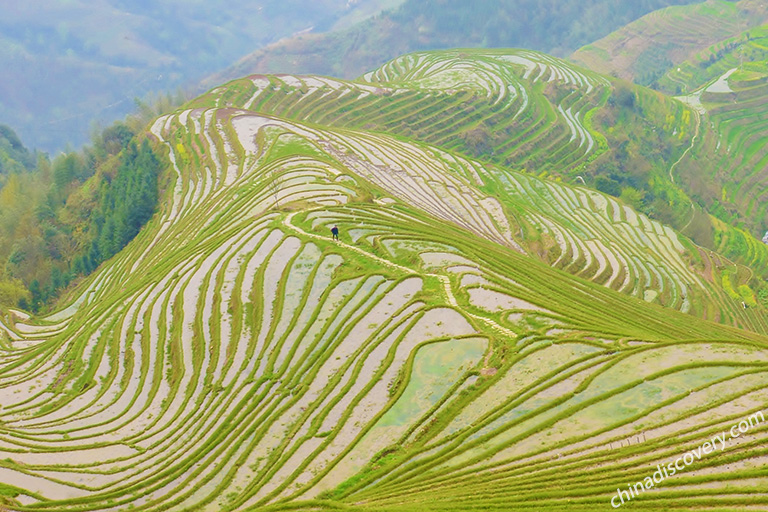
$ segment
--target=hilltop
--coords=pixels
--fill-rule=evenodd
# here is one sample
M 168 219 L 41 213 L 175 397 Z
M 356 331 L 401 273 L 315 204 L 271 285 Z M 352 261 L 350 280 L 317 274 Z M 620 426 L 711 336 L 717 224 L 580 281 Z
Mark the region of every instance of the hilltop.
M 639 100 L 680 109 L 660 116 L 660 129 L 685 130 L 668 149 L 680 158 L 692 144 L 690 109 L 649 92 L 626 95 L 620 83 L 535 51 L 457 51 L 408 54 L 354 81 L 311 76 L 253 76 L 225 84 L 153 122 L 145 135 L 166 158 L 159 209 L 134 239 L 70 294 L 56 313 L 40 319 L 15 310 L 3 314 L 0 341 L 3 442 L 0 451 L 1 494 L 19 510 L 283 510 L 298 509 L 405 510 L 503 510 L 535 503 L 538 510 L 593 510 L 610 505 L 611 495 L 762 408 L 765 402 L 768 323 L 749 285 L 751 272 L 614 197 L 565 180 L 611 150 L 612 135 L 598 116 Z M 761 456 L 767 430 L 759 427 L 639 498 L 647 510 L 668 510 L 702 501 L 726 509 L 765 504 L 753 491 L 763 478 L 751 465 Z M 482 151 L 473 131 L 482 125 L 519 132 L 517 140 L 492 142 L 493 151 Z M 334 224 L 342 230 L 339 243 L 329 238 Z M 533 173 L 549 156 L 549 173 Z M 534 162 L 529 169 L 509 164 L 513 161 Z
M 469 155 L 487 162 L 589 185 L 619 198 L 652 217 L 685 232 L 701 245 L 724 253 L 727 257 L 753 266 L 757 275 L 767 275 L 768 250 L 753 238 L 760 226 L 768 221 L 762 213 L 749 224 L 752 234 L 730 227 L 729 222 L 745 222 L 744 214 L 720 220 L 710 217 L 706 209 L 711 203 L 687 180 L 675 182 L 675 174 L 693 162 L 690 156 L 715 146 L 701 136 L 703 128 L 697 111 L 673 99 L 646 89 L 630 86 L 535 51 L 469 50 L 423 52 L 400 58 L 363 77 L 362 83 L 281 75 L 270 77 L 256 75 L 214 90 L 209 101 L 317 123 L 385 132 L 418 139 Z

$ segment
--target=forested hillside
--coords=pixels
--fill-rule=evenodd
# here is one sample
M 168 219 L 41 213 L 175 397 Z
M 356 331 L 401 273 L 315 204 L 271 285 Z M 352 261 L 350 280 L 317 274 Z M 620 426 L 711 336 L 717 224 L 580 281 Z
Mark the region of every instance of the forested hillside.
M 102 262 L 115 254 L 135 236 L 154 211 L 158 195 L 158 177 L 164 166 L 145 137 L 135 138 L 136 128 L 123 123 L 116 123 L 99 134 L 92 143 L 81 151 L 62 154 L 50 161 L 45 155 L 38 155 L 36 165 L 23 169 L 16 159 L 4 176 L 0 195 L 0 306 L 12 306 L 35 312 L 51 304 L 70 282 L 90 273 Z M 10 137 L 17 158 L 29 165 L 32 156 L 17 139 Z
M 25 147 L 21 140 L 11 127 L 4 125 L 0 125 L 0 187 L 5 181 L 9 173 L 18 173 L 27 170 L 33 169 L 36 163 L 37 157 L 34 152 Z

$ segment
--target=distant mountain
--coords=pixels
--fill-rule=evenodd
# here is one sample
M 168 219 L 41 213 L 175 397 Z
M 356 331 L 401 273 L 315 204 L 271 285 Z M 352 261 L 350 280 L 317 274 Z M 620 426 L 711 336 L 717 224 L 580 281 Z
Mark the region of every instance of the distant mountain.
M 180 0 L 111 0 L 52 2 L 45 0 L 32 0 L 21 2 L 4 1 L 0 18 L 0 67 L 4 71 L 0 86 L 0 123 L 12 126 L 29 146 L 49 151 L 63 149 L 66 143 L 77 147 L 87 140 L 93 122 L 108 124 L 135 108 L 134 100 L 150 93 L 192 86 L 201 78 L 226 66 L 250 51 L 301 31 L 321 31 L 348 24 L 376 13 L 379 9 L 399 4 L 401 0 L 250 0 L 184 2 Z
M 692 3 L 697 0 L 634 0 L 630 2 L 618 0 L 485 0 L 481 2 L 468 2 L 464 0 L 407 0 L 403 5 L 346 29 L 325 34 L 301 34 L 256 51 L 225 71 L 216 74 L 204 82 L 209 86 L 252 73 L 312 73 L 339 77 L 354 78 L 401 54 L 417 50 L 464 47 L 515 47 L 539 50 L 558 56 L 564 56 L 583 45 L 600 38 L 647 13 L 666 6 Z

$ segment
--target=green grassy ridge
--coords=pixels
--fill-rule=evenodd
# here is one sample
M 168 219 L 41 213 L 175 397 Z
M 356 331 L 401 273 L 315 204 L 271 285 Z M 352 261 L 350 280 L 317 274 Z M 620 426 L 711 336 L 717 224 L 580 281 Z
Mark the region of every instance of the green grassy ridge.
M 574 259 L 573 252 L 561 251 L 558 257 L 557 245 L 545 240 L 547 251 L 549 262 L 589 279 L 604 283 L 639 297 L 644 296 L 641 278 L 645 278 L 647 287 L 660 292 L 658 299 L 661 303 L 699 314 L 713 315 L 706 308 L 718 303 L 718 314 L 740 316 L 741 301 L 735 301 L 725 294 L 720 285 L 711 286 L 707 284 L 712 278 L 688 266 L 689 262 L 685 258 L 672 265 L 674 250 L 670 244 L 688 244 L 685 240 L 674 236 L 667 238 L 672 232 L 665 232 L 658 223 L 642 216 L 626 218 L 632 212 L 610 198 L 581 190 L 571 191 L 563 185 L 543 182 L 526 175 L 513 175 L 499 171 L 490 176 L 500 184 L 494 187 L 494 193 L 503 198 L 527 221 L 525 237 L 533 239 L 535 244 L 541 244 L 542 233 L 558 234 L 540 220 L 544 211 L 550 220 L 557 219 L 560 226 L 568 226 L 577 240 L 599 240 L 604 252 L 620 259 L 625 258 L 627 275 L 619 273 L 613 281 L 609 281 L 610 264 L 601 274 L 591 266 L 584 265 L 574 270 L 564 266 Z M 741 326 L 762 331 L 764 323 L 759 314 Z M 685 285 L 698 281 L 706 291 L 700 296 Z M 633 247 L 650 246 L 643 254 L 635 254 Z M 659 252 L 654 259 L 648 259 L 650 247 Z M 586 248 L 581 242 L 573 245 L 584 253 Z M 557 203 L 569 206 L 567 208 L 553 208 Z M 615 223 L 618 216 L 618 223 L 609 228 L 608 224 Z M 689 254 L 693 254 L 693 247 L 688 247 Z M 592 257 L 597 257 L 601 253 L 596 251 Z M 654 238 L 647 238 L 649 231 Z M 706 253 L 700 258 L 708 259 Z M 638 227 L 632 229 L 632 222 Z M 622 288 L 622 275 L 625 280 Z M 659 235 L 660 228 L 664 235 Z
M 221 245 L 219 244 L 214 243 L 213 245 L 212 243 L 212 246 Z M 212 274 L 208 274 L 210 278 L 210 276 Z
M 626 337 L 632 335 L 623 330 L 621 326 L 649 326 L 644 322 L 633 322 L 633 314 L 629 313 L 619 315 L 621 320 L 610 320 L 603 315 L 597 317 L 588 315 L 583 308 L 589 303 L 606 301 L 595 291 L 606 289 L 594 285 L 579 287 L 579 293 L 575 296 L 571 291 L 563 293 L 555 286 L 548 284 L 549 278 L 535 278 L 525 274 L 522 263 L 526 258 L 513 253 L 506 257 L 497 256 L 490 260 L 489 246 L 479 250 L 470 248 L 470 235 L 446 226 L 438 232 L 444 237 L 458 240 L 463 236 L 466 240 L 465 252 L 472 256 L 469 260 L 478 261 L 488 260 L 486 268 L 496 269 L 492 274 L 483 273 L 483 277 L 490 282 L 483 287 L 490 289 L 493 287 L 518 296 L 533 304 L 545 305 L 559 322 L 565 322 L 573 329 L 579 329 L 582 324 L 615 336 Z M 354 210 L 341 216 L 337 215 L 326 221 L 325 226 L 335 222 L 349 231 L 357 224 L 363 222 L 368 232 L 381 244 L 381 237 L 388 239 L 399 239 L 403 236 L 392 233 L 409 233 L 408 239 L 415 235 L 418 241 L 435 234 L 434 226 L 420 227 L 419 217 L 410 214 L 399 222 L 379 227 L 374 224 L 376 218 L 366 210 Z M 659 325 L 659 330 L 648 332 L 642 336 L 659 336 L 669 328 L 664 320 Z M 686 330 L 673 334 L 679 336 L 690 332 L 686 326 Z M 610 322 L 598 328 L 598 322 Z M 510 278 L 516 285 L 510 289 Z M 631 299 L 627 299 L 628 303 L 637 303 Z M 659 307 L 659 312 L 668 310 Z M 363 247 L 370 246 L 366 242 Z M 700 331 L 703 336 L 706 331 Z

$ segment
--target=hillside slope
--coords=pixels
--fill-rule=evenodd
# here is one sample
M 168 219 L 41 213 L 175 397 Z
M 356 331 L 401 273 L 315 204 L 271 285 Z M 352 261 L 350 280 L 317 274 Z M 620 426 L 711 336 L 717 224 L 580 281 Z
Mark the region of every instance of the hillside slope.
M 279 510 L 304 509 L 401 510 L 505 510 L 535 502 L 538 510 L 590 510 L 609 506 L 615 490 L 653 473 L 656 469 L 764 406 L 768 349 L 764 335 L 722 324 L 766 330 L 761 311 L 736 307 L 713 278 L 715 270 L 690 265 L 695 249 L 678 234 L 599 193 L 476 161 L 433 145 L 375 132 L 299 122 L 229 105 L 239 98 L 253 108 L 260 94 L 289 77 L 253 77 L 251 89 L 223 87 L 154 123 L 149 132 L 168 155 L 169 172 L 162 208 L 136 238 L 73 293 L 69 307 L 47 318 L 34 319 L 13 311 L 1 318 L 0 386 L 4 395 L 0 452 L 0 492 L 17 510 Z M 702 500 L 724 508 L 764 504 L 765 498 L 752 492 L 765 478 L 752 465 L 760 463 L 767 430 L 756 428 L 641 498 L 647 510 L 666 510 Z M 326 92 L 364 99 L 378 91 L 366 83 L 327 85 Z M 287 100 L 298 106 L 311 96 L 306 90 Z M 332 225 L 341 227 L 341 241 L 329 239 Z M 721 325 L 701 319 L 717 312 Z
M 709 73 L 702 76 L 689 75 L 692 93 L 681 98 L 702 112 L 701 141 L 688 156 L 679 163 L 679 181 L 704 205 L 722 221 L 740 226 L 761 238 L 768 228 L 767 191 L 765 184 L 768 173 L 766 169 L 768 125 L 763 114 L 768 107 L 768 59 L 763 45 L 767 40 L 764 27 L 750 36 L 750 40 L 743 39 L 713 64 Z M 749 56 L 749 60 L 740 63 L 740 53 Z M 680 67 L 689 70 L 693 62 Z M 756 48 L 757 52 L 748 52 L 750 47 Z
M 753 237 L 762 238 L 768 227 L 768 213 L 766 209 L 765 168 L 766 157 L 765 136 L 768 131 L 762 115 L 768 102 L 765 85 L 768 74 L 768 25 L 759 25 L 716 41 L 694 53 L 686 61 L 677 61 L 670 70 L 666 64 L 655 68 L 656 79 L 654 85 L 666 94 L 673 95 L 690 108 L 696 123 L 695 130 L 696 136 L 688 151 L 679 158 L 669 173 L 669 180 L 682 187 L 698 206 L 717 217 L 719 225 L 730 224 L 749 232 Z M 743 251 L 744 240 L 732 241 L 729 236 L 715 235 L 713 248 L 731 254 Z M 712 21 L 714 30 L 706 31 L 714 37 L 720 37 L 734 27 L 732 21 L 726 17 Z M 671 23 L 676 20 L 670 14 L 671 10 L 657 13 L 658 17 Z M 640 38 L 658 43 L 665 39 L 645 33 Z M 696 221 L 696 216 L 686 215 L 678 228 Z M 746 4 L 740 2 L 727 9 L 745 8 Z M 753 24 L 764 19 L 757 15 L 750 19 Z M 675 12 L 693 12 L 693 6 Z M 685 23 L 679 23 L 680 28 L 691 27 Z M 697 45 L 690 45 L 689 50 L 697 49 Z
M 574 62 L 600 73 L 609 74 L 645 85 L 653 83 L 667 71 L 686 61 L 699 52 L 723 40 L 737 35 L 751 28 L 768 22 L 768 7 L 761 0 L 741 0 L 734 2 L 723 0 L 707 0 L 693 5 L 668 7 L 648 14 L 599 40 L 582 47 L 569 57 Z
M 354 78 L 400 55 L 414 51 L 462 47 L 489 48 L 520 47 L 563 56 L 583 45 L 602 37 L 645 14 L 666 6 L 692 3 L 697 0 L 634 0 L 630 3 L 613 0 L 486 0 L 479 4 L 460 0 L 406 0 L 399 8 L 382 12 L 379 16 L 345 29 L 321 34 L 301 34 L 255 51 L 230 67 L 215 74 L 204 83 L 211 87 L 241 76 L 257 73 L 307 73 L 348 78 Z
M 309 76 L 278 75 L 272 76 L 255 75 L 217 88 L 190 104 L 197 107 L 234 107 L 344 128 L 373 130 L 421 140 L 502 166 L 544 176 L 548 174 L 582 183 L 598 184 L 611 171 L 627 185 L 645 185 L 647 196 L 659 195 L 647 208 L 661 218 L 664 211 L 681 226 L 691 226 L 691 199 L 670 178 L 670 168 L 685 156 L 697 139 L 696 113 L 679 102 L 648 91 L 623 91 L 604 77 L 540 53 L 523 50 L 454 50 L 411 54 L 395 60 L 353 82 Z M 586 233 L 582 216 L 561 216 L 573 208 L 558 191 L 553 194 L 537 192 L 528 199 L 536 198 L 534 209 L 547 208 L 560 226 L 553 230 L 538 219 L 531 222 L 524 236 L 529 242 L 529 251 L 551 264 L 640 296 L 656 297 L 651 282 L 661 282 L 665 273 L 636 267 L 629 252 L 613 253 L 614 262 L 606 261 L 602 250 L 604 227 Z M 710 235 L 709 247 L 715 247 L 710 231 L 743 247 L 729 250 L 729 255 L 751 265 L 754 270 L 738 269 L 726 261 L 690 247 L 684 259 L 705 272 L 707 281 L 723 283 L 722 271 L 737 277 L 734 289 L 767 270 L 768 249 L 743 232 L 720 225 L 714 231 L 707 216 L 696 228 Z M 685 299 L 689 287 L 663 287 L 662 303 L 690 310 L 692 301 L 701 315 L 713 302 Z M 508 198 L 511 206 L 519 202 L 521 187 L 502 177 L 502 185 L 488 185 L 494 195 Z M 591 207 L 609 217 L 622 208 L 611 197 Z M 704 314 L 712 319 L 734 318 L 731 312 L 723 316 L 718 309 Z M 731 298 L 721 303 L 740 307 L 742 303 Z M 581 202 L 588 205 L 593 201 L 582 194 Z M 570 236 L 561 233 L 563 219 Z M 623 106 L 627 94 L 633 106 Z

